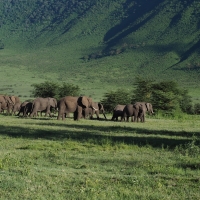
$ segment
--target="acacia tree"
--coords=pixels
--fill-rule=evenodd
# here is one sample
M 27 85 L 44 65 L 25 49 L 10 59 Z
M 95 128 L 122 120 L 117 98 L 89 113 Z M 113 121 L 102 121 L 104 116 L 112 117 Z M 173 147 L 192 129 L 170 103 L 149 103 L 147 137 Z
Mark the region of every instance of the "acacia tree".
M 66 96 L 79 96 L 80 94 L 80 90 L 79 86 L 78 86 L 71 84 L 62 82 L 64 83 L 60 86 L 59 87 L 58 91 L 58 95 L 60 98 Z
M 132 103 L 140 101 L 145 102 L 150 102 L 151 100 L 152 95 L 152 91 L 153 87 L 152 89 L 153 81 L 151 80 L 145 80 L 141 78 L 137 77 L 135 83 L 135 88 L 133 92 L 132 99 Z
M 102 98 L 101 102 L 104 106 L 105 110 L 109 112 L 112 112 L 114 107 L 118 104 L 127 104 L 131 103 L 132 92 L 122 89 L 118 89 L 115 91 L 113 91 L 105 93 L 103 99 Z
M 77 86 L 72 84 L 64 83 L 61 84 L 63 85 L 60 85 L 57 83 L 52 82 L 48 81 L 43 82 L 45 83 L 33 84 L 32 85 L 34 88 L 32 92 L 32 96 L 35 97 L 44 97 L 42 98 L 48 97 L 52 97 L 58 99 L 59 99 L 65 96 L 79 96 L 80 90 L 81 89 Z
M 43 82 L 45 83 L 34 84 L 30 85 L 35 88 L 33 89 L 32 93 L 32 96 L 37 97 L 44 97 L 42 98 L 48 97 L 52 97 L 56 98 L 57 96 L 59 85 L 56 83 L 48 81 Z
M 180 110 L 187 113 L 192 113 L 192 109 L 191 98 L 188 94 L 188 92 L 189 91 L 178 88 L 178 84 L 173 81 L 169 81 L 155 82 L 151 80 L 145 80 L 138 78 L 137 77 L 135 84 L 136 87 L 133 93 L 132 103 L 133 102 L 140 101 L 149 102 L 153 104 L 154 111 L 158 111 L 158 110 L 169 113 L 173 113 L 176 110 Z

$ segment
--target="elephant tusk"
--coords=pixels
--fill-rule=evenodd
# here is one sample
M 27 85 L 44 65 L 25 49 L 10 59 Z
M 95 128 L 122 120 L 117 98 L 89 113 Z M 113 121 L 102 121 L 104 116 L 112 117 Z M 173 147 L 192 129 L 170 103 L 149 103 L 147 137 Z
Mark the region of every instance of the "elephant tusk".
M 92 107 L 95 111 L 99 110 L 97 109 L 93 107 Z

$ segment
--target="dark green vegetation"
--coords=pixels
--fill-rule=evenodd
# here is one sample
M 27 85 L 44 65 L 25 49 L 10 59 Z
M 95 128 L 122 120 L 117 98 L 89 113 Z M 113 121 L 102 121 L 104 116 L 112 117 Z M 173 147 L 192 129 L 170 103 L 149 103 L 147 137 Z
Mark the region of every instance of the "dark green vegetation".
M 200 195 L 199 191 L 200 181 L 200 120 L 199 116 L 181 118 L 174 120 L 168 119 L 148 118 L 146 123 L 135 123 L 88 120 L 83 119 L 78 122 L 68 118 L 65 122 L 47 118 L 29 119 L 25 119 L 1 115 L 0 118 L 0 189 L 1 199 L 121 199 L 141 199 L 145 200 L 154 199 L 182 199 L 200 200 Z
M 46 81 L 38 84 L 34 84 L 32 85 L 34 89 L 33 88 L 32 95 L 34 97 L 44 97 L 42 98 L 51 97 L 55 98 L 58 100 L 63 97 L 66 96 L 80 96 L 80 88 L 77 86 L 72 84 L 68 84 L 64 82 L 62 84 L 58 84 L 53 82 Z
M 4 93 L 20 95 L 25 98 L 29 97 L 31 88 L 30 85 L 34 83 L 39 83 L 45 80 L 64 81 L 68 83 L 77 84 L 84 94 L 93 96 L 97 101 L 101 98 L 103 94 L 109 90 L 120 88 L 132 88 L 136 76 L 148 77 L 159 81 L 164 80 L 177 81 L 178 84 L 188 89 L 193 98 L 193 101 L 198 102 L 200 93 L 199 58 L 199 26 L 200 2 L 193 0 L 188 1 L 168 0 L 156 0 L 152 1 L 144 0 L 122 0 L 116 1 L 100 0 L 84 0 L 86 1 L 66 0 L 18 0 L 12 1 L 2 0 L 0 3 L 0 93 Z
M 75 0 L 0 0 L 0 93 L 14 94 L 25 99 L 30 97 L 32 84 L 43 82 L 47 80 L 51 82 L 64 82 L 79 86 L 82 94 L 89 95 L 96 101 L 100 100 L 105 92 L 119 88 L 132 90 L 137 76 L 158 81 L 176 81 L 178 85 L 189 90 L 194 102 L 199 102 L 200 95 L 199 50 L 200 2 L 193 0 L 182 1 L 174 0 L 117 0 L 87 0 L 83 1 Z M 200 154 L 199 145 L 200 121 L 199 116 L 176 115 L 174 119 L 167 119 L 147 118 L 147 123 L 120 123 L 107 121 L 87 120 L 74 121 L 68 118 L 66 122 L 43 118 L 35 119 L 24 119 L 1 115 L 0 120 L 0 189 L 1 199 L 129 199 L 200 199 L 199 189 L 200 181 Z
M 136 102 L 152 102 L 154 112 L 161 112 L 165 115 L 171 115 L 171 116 L 183 113 L 192 114 L 198 114 L 199 105 L 197 103 L 193 105 L 190 94 L 188 96 L 188 91 L 178 87 L 176 83 L 172 81 L 168 81 L 156 82 L 149 80 L 136 79 L 135 84 L 135 90 L 127 91 L 120 89 L 105 94 L 101 102 L 103 103 L 105 109 L 111 113 L 112 113 L 114 107 L 119 104 L 123 105 L 129 104 L 133 104 Z

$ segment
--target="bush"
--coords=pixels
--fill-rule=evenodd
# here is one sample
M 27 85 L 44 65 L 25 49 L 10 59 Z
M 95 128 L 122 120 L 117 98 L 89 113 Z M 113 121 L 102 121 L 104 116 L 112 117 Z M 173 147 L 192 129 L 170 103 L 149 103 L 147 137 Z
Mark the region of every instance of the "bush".
M 79 87 L 72 84 L 64 83 L 60 86 L 59 85 L 58 96 L 61 98 L 65 96 L 79 96 L 80 94 L 80 89 Z
M 200 103 L 196 103 L 194 106 L 194 114 L 200 114 Z
M 151 80 L 144 80 L 140 78 L 137 78 L 135 83 L 136 87 L 136 88 L 133 95 L 132 102 L 141 101 L 148 102 L 152 103 L 154 110 L 154 111 L 158 112 L 159 110 L 166 113 L 168 115 L 173 115 L 173 113 L 182 112 L 189 113 L 187 114 L 192 114 L 193 112 L 191 100 L 191 96 L 188 95 L 188 91 L 180 89 L 175 82 L 171 81 L 154 82 Z
M 118 104 L 127 104 L 131 103 L 132 92 L 124 90 L 125 89 L 117 89 L 119 90 L 109 92 L 105 94 L 103 100 L 101 100 L 101 102 L 104 106 L 105 110 L 106 110 L 111 113 L 112 112 L 114 107 Z
M 53 98 L 57 97 L 58 89 L 59 85 L 56 83 L 48 81 L 43 82 L 45 83 L 34 84 L 30 85 L 34 87 L 33 91 L 32 92 L 32 96 L 35 97 L 44 97 L 42 98 L 51 97 L 55 97 Z
M 4 49 L 4 44 L 0 39 L 0 49 Z
M 64 83 L 61 84 L 63 85 L 58 85 L 60 84 L 52 82 L 48 81 L 45 81 L 47 82 L 36 84 L 32 84 L 32 85 L 34 88 L 32 92 L 32 96 L 35 97 L 44 97 L 42 98 L 48 97 L 52 97 L 58 99 L 59 99 L 65 96 L 79 96 L 80 87 L 79 89 L 79 87 L 72 84 Z

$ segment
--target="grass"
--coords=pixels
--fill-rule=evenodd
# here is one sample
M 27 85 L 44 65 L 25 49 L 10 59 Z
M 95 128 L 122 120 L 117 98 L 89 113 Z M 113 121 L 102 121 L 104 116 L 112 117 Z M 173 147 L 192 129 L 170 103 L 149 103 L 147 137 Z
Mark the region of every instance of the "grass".
M 47 118 L 27 119 L 18 118 L 14 116 L 8 116 L 0 115 L 0 187 L 1 199 L 95 199 L 199 199 L 200 166 L 199 159 L 200 143 L 199 139 L 200 129 L 199 123 L 200 119 L 199 116 L 188 116 L 187 118 L 175 120 L 169 119 L 147 118 L 147 123 L 135 123 L 88 120 L 73 121 L 72 119 L 66 119 L 66 121 L 59 121 Z
M 47 80 L 72 83 L 77 85 L 82 89 L 81 93 L 92 97 L 97 101 L 101 100 L 103 95 L 110 90 L 114 90 L 119 88 L 132 89 L 134 85 L 135 76 L 140 76 L 160 81 L 167 80 L 177 81 L 180 86 L 188 89 L 196 104 L 200 95 L 199 89 L 199 64 L 198 43 L 199 32 L 198 28 L 199 4 L 194 1 L 186 2 L 173 2 L 166 0 L 150 3 L 147 8 L 146 1 L 120 1 L 111 3 L 106 0 L 100 1 L 85 1 L 82 6 L 77 4 L 70 12 L 71 7 L 65 8 L 69 13 L 59 13 L 59 17 L 53 12 L 55 7 L 62 5 L 63 9 L 67 6 L 65 1 L 61 0 L 46 4 L 42 1 L 38 4 L 34 1 L 30 2 L 14 4 L 8 2 L 5 6 L 12 8 L 8 16 L 7 9 L 1 9 L 3 23 L 0 32 L 0 40 L 5 44 L 5 48 L 0 50 L 0 93 L 20 95 L 25 99 L 29 98 L 31 94 L 31 83 L 40 83 Z M 104 54 L 102 58 L 86 60 L 81 58 L 86 57 L 92 54 Z M 34 22 L 29 21 L 32 15 L 36 16 Z M 119 52 L 114 55 L 108 54 L 111 51 Z M 28 19 L 25 25 L 23 18 Z M 26 10 L 26 13 L 20 11 L 20 9 Z M 46 10 L 41 11 L 42 6 Z M 47 17 L 50 12 L 50 17 Z

